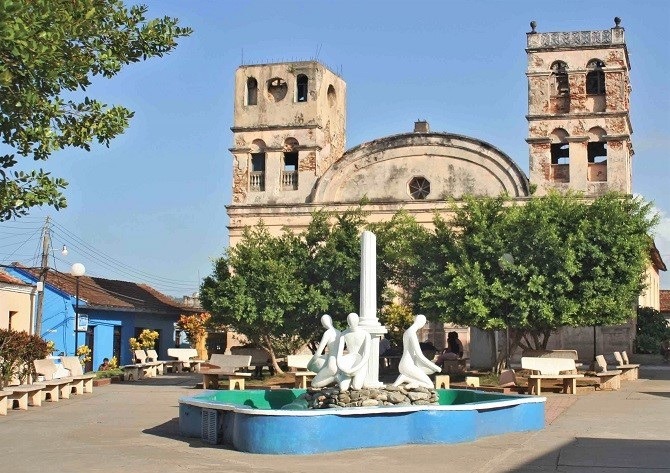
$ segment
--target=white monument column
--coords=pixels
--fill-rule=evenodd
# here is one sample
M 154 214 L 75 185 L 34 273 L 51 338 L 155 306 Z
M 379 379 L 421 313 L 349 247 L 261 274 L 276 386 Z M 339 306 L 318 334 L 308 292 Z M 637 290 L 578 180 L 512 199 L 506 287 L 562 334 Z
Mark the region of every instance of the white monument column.
M 361 237 L 361 261 L 359 326 L 365 330 L 371 335 L 372 343 L 368 365 L 368 374 L 364 386 L 374 388 L 384 385 L 379 380 L 379 342 L 382 335 L 387 333 L 387 329 L 380 323 L 377 317 L 376 264 L 376 237 L 371 231 L 364 231 Z

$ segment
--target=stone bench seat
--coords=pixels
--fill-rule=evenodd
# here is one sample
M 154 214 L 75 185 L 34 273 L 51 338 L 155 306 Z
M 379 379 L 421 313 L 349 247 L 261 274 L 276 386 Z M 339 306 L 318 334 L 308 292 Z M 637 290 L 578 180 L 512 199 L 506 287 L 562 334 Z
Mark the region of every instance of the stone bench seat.
M 576 380 L 585 376 L 577 373 L 574 359 L 568 358 L 527 357 L 522 357 L 521 361 L 522 369 L 526 369 L 532 371 L 528 378 L 528 394 L 532 394 L 541 395 L 541 382 L 545 379 L 549 379 L 562 380 L 563 388 L 563 392 L 567 394 L 576 394 Z
M 596 371 L 595 375 L 599 380 L 599 389 L 617 390 L 620 389 L 620 386 L 622 370 L 609 370 L 604 356 L 599 354 L 596 358 Z
M 27 410 L 29 405 L 40 407 L 42 404 L 44 384 L 31 384 L 29 385 L 25 385 L 13 386 L 6 388 L 10 393 L 7 397 L 8 402 L 11 403 L 10 408 L 13 408 L 13 401 L 17 401 L 18 409 L 23 410 Z
M 626 352 L 621 353 L 616 351 L 613 353 L 616 360 L 617 364 L 615 368 L 622 371 L 621 378 L 624 380 L 637 380 L 639 377 L 639 364 L 632 364 L 628 362 L 627 354 L 624 359 L 623 355 Z
M 287 355 L 287 365 L 289 369 L 298 371 L 292 371 L 295 377 L 294 387 L 298 388 L 307 389 L 309 381 L 317 374 L 307 369 L 307 366 L 313 355 Z
M 230 391 L 236 388 L 241 390 L 245 390 L 245 379 L 251 377 L 251 373 L 237 370 L 249 368 L 251 360 L 251 355 L 232 355 L 212 354 L 208 364 L 212 367 L 207 370 L 203 369 L 200 371 L 203 376 L 203 389 L 218 389 L 218 382 L 221 377 L 228 379 Z

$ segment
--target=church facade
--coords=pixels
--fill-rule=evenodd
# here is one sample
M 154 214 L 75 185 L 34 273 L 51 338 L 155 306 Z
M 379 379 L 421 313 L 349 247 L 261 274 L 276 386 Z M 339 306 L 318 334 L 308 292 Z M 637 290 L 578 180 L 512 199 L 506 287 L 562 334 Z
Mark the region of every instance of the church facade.
M 534 21 L 527 36 L 528 123 L 529 177 L 506 153 L 479 138 L 431 131 L 428 122 L 418 121 L 411 132 L 379 138 L 347 150 L 345 146 L 346 111 L 346 84 L 342 78 L 316 61 L 245 65 L 236 70 L 233 136 L 233 202 L 228 206 L 230 246 L 238 242 L 245 226 L 253 226 L 262 220 L 273 234 L 287 227 L 299 232 L 307 226 L 314 211 L 319 209 L 344 210 L 364 201 L 369 221 L 387 220 L 402 208 L 422 223 L 430 226 L 435 212 L 447 213 L 451 201 L 467 194 L 496 196 L 503 192 L 520 201 L 531 198 L 531 188 L 539 196 L 552 189 L 581 191 L 586 197 L 596 197 L 610 190 L 631 193 L 633 148 L 631 139 L 629 59 L 623 29 L 617 17 L 614 27 L 607 30 L 537 33 Z M 438 347 L 444 346 L 447 329 L 433 324 L 430 335 Z M 658 270 L 665 269 L 660 258 L 647 272 L 651 288 L 658 287 Z M 617 344 L 617 349 L 632 350 L 633 324 Z M 642 305 L 658 305 L 658 289 L 641 296 Z M 467 343 L 468 331 L 464 327 L 460 333 Z

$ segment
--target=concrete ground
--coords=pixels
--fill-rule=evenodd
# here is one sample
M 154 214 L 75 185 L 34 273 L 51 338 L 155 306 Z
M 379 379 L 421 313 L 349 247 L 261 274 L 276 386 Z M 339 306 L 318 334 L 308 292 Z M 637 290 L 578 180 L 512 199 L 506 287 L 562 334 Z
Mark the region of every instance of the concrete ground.
M 670 472 L 670 370 L 666 368 L 645 369 L 639 381 L 623 382 L 621 391 L 570 395 L 548 394 L 547 425 L 542 431 L 485 438 L 471 443 L 427 446 L 417 445 L 350 451 L 308 456 L 277 456 L 248 454 L 206 444 L 199 440 L 178 437 L 178 397 L 198 393 L 193 387 L 198 380 L 194 374 L 166 375 L 160 378 L 94 388 L 94 392 L 23 411 L 12 411 L 0 418 L 0 471 L 15 472 L 161 472 L 268 472 L 347 472 L 524 472 L 609 473 Z

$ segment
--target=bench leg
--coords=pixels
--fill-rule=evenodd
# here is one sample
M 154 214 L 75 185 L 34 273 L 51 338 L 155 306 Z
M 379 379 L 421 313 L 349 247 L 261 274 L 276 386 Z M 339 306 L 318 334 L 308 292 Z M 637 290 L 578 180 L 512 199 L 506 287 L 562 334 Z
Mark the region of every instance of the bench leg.
M 8 400 L 6 395 L 1 397 L 0 398 L 0 415 L 7 415 L 8 404 Z
M 567 378 L 563 379 L 563 392 L 567 394 L 576 394 L 576 378 Z
M 29 396 L 29 402 L 34 406 L 38 406 L 38 407 L 42 405 L 42 396 L 43 398 L 42 390 L 41 390 L 29 393 L 28 398 Z
M 620 375 L 615 375 L 613 376 L 600 376 L 600 389 L 605 390 L 616 390 L 620 389 Z
M 93 391 L 93 378 L 84 380 L 83 385 L 83 392 L 86 393 L 92 393 Z
M 18 404 L 18 409 L 23 410 L 27 410 L 28 408 L 28 393 L 24 392 L 22 393 L 17 393 L 13 394 L 10 398 L 10 402 L 12 403 L 12 409 L 13 407 L 13 401 L 16 400 Z
M 233 390 L 237 387 L 240 391 L 245 389 L 245 379 L 242 377 L 229 377 L 229 390 Z
M 62 399 L 69 399 L 72 387 L 69 383 L 64 385 L 59 386 L 59 397 Z
M 218 389 L 218 375 L 207 374 L 203 374 L 203 388 L 206 389 Z
M 73 392 L 77 395 L 83 394 L 83 380 L 75 380 L 70 383 L 69 387 L 72 393 Z
M 437 374 L 436 376 L 435 374 L 435 388 L 438 389 L 449 389 L 450 385 L 450 376 L 448 375 L 441 375 Z
M 48 395 L 50 402 L 58 402 L 59 400 L 59 387 L 58 385 L 55 385 L 44 388 L 43 393 L 43 400 L 46 401 Z
M 535 394 L 539 396 L 541 393 L 541 379 L 537 378 L 528 378 L 528 394 Z

